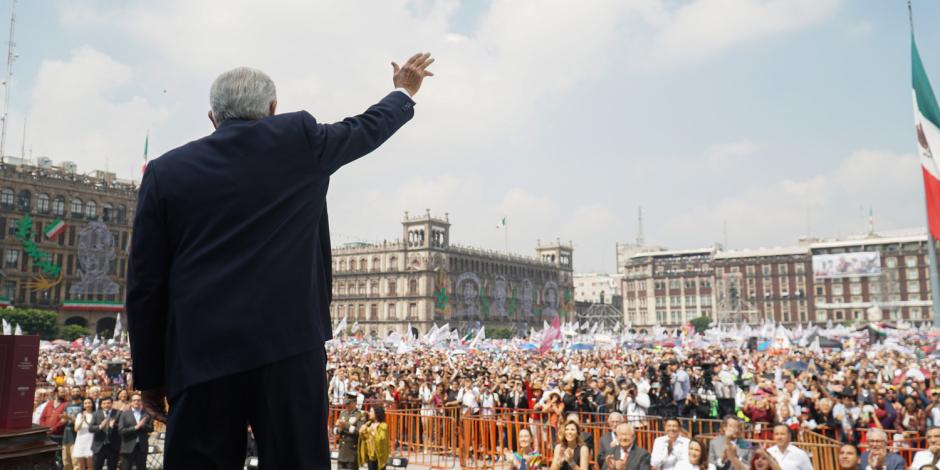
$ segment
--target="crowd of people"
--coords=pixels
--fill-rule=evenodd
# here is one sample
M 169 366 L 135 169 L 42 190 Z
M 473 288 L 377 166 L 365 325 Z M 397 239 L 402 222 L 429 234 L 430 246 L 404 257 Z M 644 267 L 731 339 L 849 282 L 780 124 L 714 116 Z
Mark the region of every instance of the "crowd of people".
M 155 421 L 142 407 L 140 394 L 133 392 L 128 347 L 119 343 L 88 345 L 61 342 L 61 344 L 43 343 L 37 367 L 37 385 L 32 423 L 50 428 L 50 438 L 62 447 L 56 454 L 57 466 L 62 469 L 91 470 L 110 469 L 146 469 L 150 435 L 154 430 Z
M 332 342 L 328 348 L 328 397 L 331 407 L 343 409 L 331 429 L 338 442 L 340 468 L 383 468 L 390 452 L 386 410 L 412 410 L 422 416 L 494 417 L 510 411 L 527 410 L 525 415 L 552 429 L 547 456 L 539 433 L 524 427 L 501 450 L 503 459 L 515 468 L 585 469 L 594 464 L 603 469 L 813 468 L 805 452 L 790 441 L 801 429 L 821 433 L 844 444 L 838 459 L 843 468 L 879 468 L 868 463 L 877 461 L 892 470 L 908 465 L 896 452 L 899 448 L 926 449 L 913 455 L 910 468 L 931 468 L 940 458 L 940 362 L 931 355 L 934 338 L 914 336 L 903 338 L 903 348 L 863 343 L 847 349 L 791 348 L 780 351 L 762 351 L 719 344 L 668 347 L 621 345 L 579 351 L 560 346 L 541 353 L 520 348 L 518 340 L 487 341 L 469 348 L 465 341 L 443 347 L 416 347 L 403 351 L 374 340 Z M 131 468 L 132 462 L 147 458 L 147 434 L 153 430 L 153 420 L 142 411 L 130 380 L 131 365 L 127 346 L 113 343 L 102 346 L 45 345 L 40 358 L 34 422 L 51 427 L 53 438 L 62 443 L 62 468 Z M 719 420 L 722 427 L 710 430 L 716 437 L 708 441 L 680 429 L 680 419 Z M 652 424 L 656 416 L 664 433 L 648 451 L 635 446 L 635 435 Z M 597 443 L 581 428 L 590 422 L 607 430 Z M 743 440 L 745 427 L 750 438 L 765 438 L 763 447 Z

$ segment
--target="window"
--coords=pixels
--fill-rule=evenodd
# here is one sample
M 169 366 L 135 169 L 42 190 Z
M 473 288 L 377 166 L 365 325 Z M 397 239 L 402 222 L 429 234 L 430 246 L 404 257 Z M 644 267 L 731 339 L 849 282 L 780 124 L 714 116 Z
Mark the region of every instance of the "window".
M 672 289 L 679 289 L 680 287 L 680 281 L 677 279 L 671 279 L 669 282 L 669 288 Z
M 396 271 L 398 270 L 398 266 L 397 257 L 393 256 L 389 258 L 388 270 L 391 271 Z
M 8 188 L 4 188 L 0 193 L 0 206 L 4 209 L 12 209 L 14 204 L 14 191 Z
M 109 222 L 113 219 L 114 215 L 114 211 L 113 206 L 109 203 L 103 203 L 102 208 L 102 222 Z
M 853 283 L 850 287 L 851 289 L 851 294 L 854 295 L 861 295 L 862 291 L 861 286 L 862 285 Z
M 919 277 L 919 273 L 917 269 L 907 269 L 906 272 L 906 276 L 907 280 L 917 280 Z
M 86 218 L 94 220 L 97 216 L 97 204 L 93 201 L 89 201 L 85 206 L 85 214 Z
M 122 205 L 117 206 L 116 215 L 116 220 L 118 223 L 122 223 L 126 222 L 127 218 L 127 210 L 126 206 Z
M 410 303 L 408 309 L 408 319 L 411 320 L 416 320 L 417 318 L 417 304 L 415 303 Z
M 393 296 L 396 295 L 397 287 L 397 281 L 396 279 L 392 279 L 388 281 L 388 294 Z
M 372 259 L 372 271 L 380 271 L 381 265 L 381 263 L 380 258 L 376 257 Z
M 771 274 L 771 266 L 769 265 L 763 265 L 762 267 L 762 271 L 763 277 L 769 277 Z
M 913 268 L 917 267 L 918 263 L 918 257 L 916 256 L 906 256 L 905 259 L 905 266 L 909 268 Z
M 788 266 L 785 264 L 779 264 L 778 267 L 778 274 L 782 276 L 786 276 L 788 273 Z
M 81 199 L 76 198 L 71 201 L 71 216 L 75 218 L 80 218 L 82 215 L 83 201 L 82 203 Z
M 907 291 L 910 293 L 915 293 L 920 292 L 920 286 L 918 282 L 909 282 L 907 285 Z
M 359 304 L 358 309 L 357 319 L 361 320 L 365 320 L 366 316 L 365 305 Z
M 397 319 L 396 310 L 396 305 L 392 303 L 387 305 L 387 319 L 392 320 Z
M 357 271 L 357 262 L 355 259 L 351 259 L 349 262 L 349 267 L 350 271 Z
M 804 264 L 799 264 L 799 263 L 794 266 L 795 268 L 795 273 L 799 275 L 801 275 L 805 273 L 805 268 Z
M 370 289 L 369 294 L 375 296 L 375 295 L 379 295 L 379 285 L 377 281 L 373 281 L 370 285 Z
M 19 250 L 13 249 L 8 249 L 6 252 L 5 262 L 5 266 L 9 268 L 16 268 L 18 264 L 19 256 Z
M 843 286 L 840 284 L 834 284 L 832 287 L 832 291 L 834 296 L 842 296 L 843 294 Z
M 754 276 L 755 272 L 756 271 L 754 266 L 752 265 L 750 265 L 746 267 L 746 274 L 749 276 Z
M 886 266 L 889 268 L 896 268 L 897 266 L 897 258 L 895 257 L 887 257 L 886 260 Z
M 17 209 L 20 211 L 27 212 L 31 211 L 31 193 L 25 190 L 20 192 L 17 198 Z
M 50 210 L 50 199 L 48 195 L 49 194 L 41 193 L 37 195 L 37 212 L 44 214 L 48 214 Z
M 409 295 L 416 295 L 418 290 L 418 285 L 417 280 L 413 279 L 409 280 Z
M 371 304 L 370 309 L 370 313 L 369 320 L 373 321 L 377 321 L 378 319 L 378 305 L 376 304 Z
M 364 283 L 360 283 L 358 286 L 358 294 L 363 295 L 367 294 L 366 293 L 366 284 Z
M 876 283 L 870 283 L 868 287 L 869 293 L 872 294 L 879 294 L 881 290 L 880 288 L 880 284 Z

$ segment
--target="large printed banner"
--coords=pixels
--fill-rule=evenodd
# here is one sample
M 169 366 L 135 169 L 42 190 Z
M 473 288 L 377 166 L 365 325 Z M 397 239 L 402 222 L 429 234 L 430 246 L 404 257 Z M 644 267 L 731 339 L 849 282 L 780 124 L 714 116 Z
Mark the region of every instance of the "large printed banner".
M 881 265 L 880 252 L 864 252 L 818 255 L 814 255 L 812 261 L 814 275 L 817 279 L 872 276 L 877 276 L 881 274 Z

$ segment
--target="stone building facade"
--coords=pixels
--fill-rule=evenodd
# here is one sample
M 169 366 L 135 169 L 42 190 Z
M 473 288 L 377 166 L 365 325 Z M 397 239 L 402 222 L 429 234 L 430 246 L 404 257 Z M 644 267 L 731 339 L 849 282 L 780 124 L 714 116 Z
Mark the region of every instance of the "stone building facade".
M 0 276 L 0 304 L 18 307 L 58 310 L 60 323 L 84 325 L 94 332 L 114 331 L 116 313 L 122 311 L 126 291 L 127 253 L 138 187 L 134 182 L 120 180 L 112 173 L 96 171 L 86 175 L 77 173 L 75 165 L 69 161 L 55 167 L 45 158 L 36 165 L 8 157 L 0 166 L 0 253 L 2 257 Z
M 333 293 L 331 315 L 335 323 L 346 317 L 349 325 L 358 323 L 365 334 L 383 336 L 393 331 L 405 332 L 409 323 L 416 333 L 426 332 L 435 324 L 470 330 L 482 325 L 512 329 L 517 332 L 527 331 L 558 315 L 574 315 L 572 245 L 559 242 L 537 244 L 535 258 L 455 245 L 451 242 L 449 216 L 435 217 L 428 212 L 419 216 L 404 215 L 401 240 L 378 244 L 347 244 L 332 251 Z

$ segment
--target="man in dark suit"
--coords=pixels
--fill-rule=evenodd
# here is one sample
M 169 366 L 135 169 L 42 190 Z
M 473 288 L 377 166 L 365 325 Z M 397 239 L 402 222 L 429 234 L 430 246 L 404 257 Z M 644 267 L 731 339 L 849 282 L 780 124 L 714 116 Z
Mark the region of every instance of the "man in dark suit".
M 605 458 L 602 464 L 602 470 L 651 470 L 651 458 L 649 453 L 644 449 L 636 445 L 635 438 L 635 431 L 632 425 L 623 423 L 616 427 L 617 440 L 619 445 L 612 448 Z
M 225 72 L 216 79 L 210 90 L 210 120 L 217 131 L 153 159 L 147 166 L 140 187 L 131 245 L 126 306 L 136 388 L 144 390 L 145 406 L 162 420 L 165 396 L 169 402 L 164 468 L 239 468 L 243 465 L 247 425 L 255 431 L 261 468 L 329 468 L 324 342 L 332 338 L 329 310 L 331 299 L 331 253 L 326 197 L 330 176 L 339 168 L 375 150 L 414 115 L 413 99 L 434 60 L 426 53 L 413 56 L 401 67 L 392 62 L 394 91 L 360 115 L 332 124 L 319 124 L 307 111 L 275 115 L 277 102 L 274 83 L 264 72 L 244 67 Z
M 595 461 L 602 465 L 606 458 L 609 455 L 612 449 L 619 445 L 616 432 L 617 427 L 625 421 L 621 413 L 617 412 L 613 412 L 608 415 L 607 423 L 609 427 L 609 431 L 603 434 L 600 438 Z
M 119 431 L 121 439 L 120 452 L 121 470 L 131 470 L 132 466 L 137 470 L 147 470 L 146 460 L 149 448 L 149 435 L 153 430 L 153 420 L 142 407 L 140 394 L 135 393 L 131 397 L 131 406 L 121 414 L 118 420 Z
M 118 419 L 120 413 L 112 409 L 112 398 L 103 396 L 100 400 L 100 409 L 93 414 L 91 423 L 89 425 L 89 430 L 93 435 L 92 451 L 93 451 L 94 470 L 102 470 L 106 461 L 108 465 L 108 470 L 116 470 L 118 465 L 118 455 L 121 442 Z
M 903 457 L 896 453 L 888 452 L 888 439 L 887 435 L 884 431 L 877 429 L 871 429 L 867 432 L 866 439 L 868 449 L 861 454 L 860 463 L 860 468 L 864 469 L 868 468 L 882 470 L 904 470 L 906 465 Z

